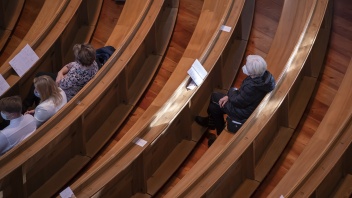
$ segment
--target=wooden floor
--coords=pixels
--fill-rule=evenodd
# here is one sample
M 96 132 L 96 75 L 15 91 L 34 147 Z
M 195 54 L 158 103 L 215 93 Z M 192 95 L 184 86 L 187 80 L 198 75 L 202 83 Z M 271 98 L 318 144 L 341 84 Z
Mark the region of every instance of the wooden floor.
M 326 58 L 325 66 L 322 71 L 316 91 L 313 95 L 302 119 L 289 144 L 267 177 L 254 195 L 253 197 L 265 197 L 270 193 L 272 189 L 284 175 L 302 151 L 307 143 L 314 133 L 325 114 L 335 95 L 339 87 L 349 62 L 352 55 L 352 0 L 334 0 L 334 12 L 333 25 L 328 54 Z M 123 125 L 116 134 L 86 168 L 84 171 L 88 171 L 93 164 L 99 163 L 100 158 L 112 147 L 116 144 L 147 108 L 158 94 L 179 61 L 191 37 L 198 19 L 203 2 L 203 0 L 180 0 L 180 6 L 175 29 L 165 57 L 152 83 L 144 94 L 143 99 L 138 103 L 138 107 L 134 109 Z M 284 0 L 256 0 L 256 8 L 254 21 L 249 43 L 246 54 L 258 54 L 265 57 L 269 50 L 279 21 Z M 103 6 L 98 25 L 91 42 L 96 48 L 103 47 L 117 21 L 120 13 L 123 8 L 123 4 L 117 4 L 111 0 L 105 0 Z M 165 186 L 160 191 L 157 197 L 161 197 L 178 182 L 207 150 L 207 138 L 203 137 L 192 153 Z M 30 26 L 29 23 L 25 23 L 20 19 L 16 30 L 12 37 L 14 39 L 23 37 Z M 28 2 L 45 2 L 42 0 L 27 0 L 25 8 L 27 11 L 21 17 L 22 19 L 35 14 L 40 10 L 31 9 Z M 244 77 L 243 73 L 239 75 L 233 85 L 239 87 Z M 112 10 L 113 6 L 118 6 L 118 12 Z

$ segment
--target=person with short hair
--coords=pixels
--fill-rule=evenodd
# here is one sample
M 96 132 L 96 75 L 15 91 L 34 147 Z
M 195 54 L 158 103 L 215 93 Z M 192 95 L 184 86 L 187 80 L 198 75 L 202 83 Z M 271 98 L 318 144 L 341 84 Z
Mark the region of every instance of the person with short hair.
M 207 110 L 209 116 L 205 117 L 197 116 L 195 120 L 198 124 L 212 129 L 216 129 L 218 135 L 222 132 L 225 126 L 224 114 L 227 114 L 228 127 L 227 127 L 230 132 L 236 132 L 255 110 L 267 93 L 271 92 L 275 87 L 275 81 L 273 76 L 267 69 L 267 63 L 260 55 L 249 55 L 246 59 L 246 64 L 242 68 L 243 73 L 248 76 L 243 81 L 239 89 L 231 88 L 226 95 L 221 93 L 214 92 L 211 96 L 211 100 Z
M 21 112 L 22 110 L 22 104 L 20 96 L 12 96 L 10 97 L 2 98 L 0 101 L 0 107 L 1 115 L 4 120 L 10 120 L 10 123 L 7 127 L 0 131 L 0 155 L 2 155 L 6 152 L 25 139 L 33 133 L 36 129 L 36 122 L 33 116 L 29 114 L 23 116 Z
M 24 114 L 34 114 L 34 118 L 36 119 L 37 127 L 38 127 L 44 123 L 44 122 L 50 118 L 58 111 L 67 103 L 67 100 L 65 92 L 59 87 L 58 87 L 56 83 L 50 76 L 44 75 L 42 76 L 36 77 L 33 82 L 34 82 L 34 93 L 39 99 L 40 97 L 40 104 L 33 110 L 28 111 Z

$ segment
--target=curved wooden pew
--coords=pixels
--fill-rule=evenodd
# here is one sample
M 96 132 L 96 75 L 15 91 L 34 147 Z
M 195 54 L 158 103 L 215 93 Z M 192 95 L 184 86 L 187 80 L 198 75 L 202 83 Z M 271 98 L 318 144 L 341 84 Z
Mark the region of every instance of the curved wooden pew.
M 6 58 L 5 62 L 2 62 L 0 69 L 2 75 L 4 75 L 5 71 L 10 70 L 10 66 L 8 62 L 27 44 L 28 44 L 35 50 L 39 43 L 46 37 L 48 33 L 53 27 L 53 26 L 61 16 L 65 9 L 66 9 L 69 2 L 68 0 L 58 1 L 49 0 L 45 1 L 41 7 L 40 11 L 37 16 L 31 27 L 25 35 L 21 41 L 15 41 L 10 46 L 16 46 L 14 50 L 10 50 L 6 53 L 12 53 L 10 54 L 1 54 L 6 56 L 2 59 Z
M 177 126 L 181 125 L 189 129 L 190 116 L 182 113 L 180 117 L 174 117 L 179 113 L 179 109 L 187 104 L 195 90 L 187 91 L 185 87 L 188 81 L 187 70 L 196 58 L 200 60 L 208 71 L 214 70 L 212 76 L 220 72 L 220 67 L 224 67 L 229 70 L 223 74 L 233 77 L 238 70 L 232 66 L 240 64 L 249 35 L 251 24 L 250 10 L 253 14 L 253 1 L 247 5 L 239 27 L 233 30 L 238 21 L 245 1 L 214 0 L 206 0 L 194 33 L 181 60 L 170 78 L 160 93 L 151 105 L 136 123 L 109 152 L 105 154 L 101 163 L 97 164 L 70 186 L 77 197 L 104 196 L 126 196 L 140 195 L 147 196 L 154 195 L 178 167 L 199 139 L 201 134 L 196 134 L 193 141 L 189 130 L 177 130 Z M 217 78 L 212 78 L 216 83 L 212 86 L 229 86 L 233 79 L 225 79 L 221 81 Z M 221 25 L 228 25 L 232 27 L 231 33 L 219 31 Z M 142 147 L 135 144 L 139 138 L 148 142 Z M 216 61 L 220 56 L 223 62 L 214 67 Z M 176 124 L 169 124 L 172 120 Z M 234 75 L 229 75 L 230 71 Z
M 328 1 L 316 1 L 285 1 L 278 28 L 267 57 L 268 68 L 273 74 L 277 81 L 277 88 L 265 97 L 253 114 L 236 134 L 229 133 L 225 130 L 203 156 L 165 197 L 219 197 L 237 196 L 242 197 L 249 197 L 259 185 L 279 156 L 295 129 L 313 90 L 323 59 L 322 55 L 326 49 L 330 30 L 329 17 L 323 25 L 321 25 L 323 20 Z M 316 56 L 319 52 L 320 56 Z
M 0 162 L 2 172 L 8 172 L 0 175 L 3 180 L 19 181 L 24 177 L 31 177 L 31 183 L 37 187 L 31 196 L 52 195 L 74 176 L 104 144 L 122 122 L 145 89 L 159 64 L 171 35 L 176 16 L 178 1 L 166 1 L 160 0 L 154 1 L 150 0 L 138 2 L 127 1 L 117 24 L 107 44 L 112 45 L 117 49 L 110 59 L 98 73 L 65 107 L 42 126 L 28 139 L 22 143 L 15 149 L 6 154 Z M 41 181 L 38 181 L 37 176 L 41 177 Z
M 0 72 L 3 76 L 10 86 L 9 90 L 3 95 L 8 95 L 19 94 L 24 97 L 32 83 L 33 76 L 39 71 L 56 72 L 65 64 L 73 60 L 72 46 L 76 43 L 88 42 L 89 41 L 95 27 L 102 3 L 102 0 L 96 1 L 93 3 L 88 3 L 87 1 L 77 0 L 71 1 L 46 1 L 42 9 L 32 27 L 21 42 L 14 52 L 0 68 Z M 9 62 L 26 44 L 30 45 L 39 57 L 39 59 L 30 70 L 25 73 L 22 77 L 18 76 L 14 69 L 10 66 Z M 46 15 L 50 13 L 50 8 L 55 8 L 52 12 L 55 14 Z
M 0 20 L 0 52 L 1 52 L 11 34 L 20 15 L 24 5 L 25 0 L 14 0 L 10 1 L 6 0 L 2 0 L 1 2 L 0 0 L 0 15 L 1 13 Z
M 352 65 L 352 59 L 347 71 L 336 95 L 328 111 L 324 117 L 317 130 L 301 154 L 290 169 L 270 194 L 269 197 L 277 197 L 281 195 L 285 197 L 350 197 L 352 193 L 352 163 L 351 159 L 352 149 L 352 103 L 351 99 L 352 95 L 351 89 Z
M 41 29 L 41 31 L 46 32 L 44 37 L 36 38 L 35 49 L 40 58 L 35 64 L 24 76 L 20 77 L 16 74 L 12 68 L 4 69 L 6 67 L 1 67 L 0 70 L 5 73 L 4 76 L 7 81 L 11 86 L 5 95 L 19 94 L 24 96 L 32 83 L 33 75 L 39 71 L 57 72 L 62 66 L 65 60 L 66 64 L 68 59 L 73 60 L 71 54 L 66 54 L 66 52 L 71 51 L 73 43 L 77 43 L 88 42 L 93 32 L 101 8 L 102 0 L 96 1 L 92 4 L 87 1 L 73 0 L 66 3 L 65 9 L 61 10 L 62 13 L 57 20 L 52 19 L 49 26 L 52 28 L 46 29 Z M 29 179 L 25 176 L 20 180 L 24 179 L 28 182 L 16 183 L 17 191 L 13 191 L 5 192 L 5 194 L 24 196 L 32 195 L 46 180 L 45 176 L 47 175 L 39 173 L 40 177 Z M 2 180 L 6 180 L 13 177 L 13 169 L 8 170 L 4 164 L 11 163 L 17 163 L 14 156 L 21 155 L 21 151 L 20 146 L 13 149 L 0 158 Z M 30 37 L 33 32 L 29 32 L 26 36 L 26 38 Z M 40 27 L 40 23 L 35 23 L 37 27 Z M 2 189 L 6 189 L 6 186 L 1 186 Z M 29 156 L 24 155 L 23 158 L 27 158 Z M 8 185 L 14 185 L 12 182 Z M 52 5 L 56 5 L 55 1 Z M 13 179 L 17 182 L 19 180 Z M 35 182 L 30 181 L 33 179 Z M 50 171 L 48 174 L 51 175 Z

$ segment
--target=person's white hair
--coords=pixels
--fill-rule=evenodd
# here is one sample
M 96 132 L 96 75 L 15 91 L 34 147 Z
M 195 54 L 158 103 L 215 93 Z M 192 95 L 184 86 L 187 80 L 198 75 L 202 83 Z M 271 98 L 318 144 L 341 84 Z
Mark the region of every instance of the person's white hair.
M 267 69 L 267 64 L 266 62 L 261 56 L 257 55 L 248 55 L 246 59 L 246 69 L 249 75 L 253 77 L 257 77 L 262 76 Z

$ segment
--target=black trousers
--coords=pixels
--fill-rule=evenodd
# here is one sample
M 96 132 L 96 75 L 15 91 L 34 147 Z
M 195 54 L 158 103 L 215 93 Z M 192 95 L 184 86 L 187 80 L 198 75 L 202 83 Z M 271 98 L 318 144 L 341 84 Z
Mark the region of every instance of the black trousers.
M 229 111 L 224 107 L 221 108 L 219 104 L 219 100 L 225 96 L 226 96 L 225 94 L 214 92 L 211 96 L 210 103 L 207 110 L 209 117 L 210 120 L 214 122 L 216 130 L 218 135 L 222 132 L 225 126 L 224 114 L 229 114 Z
M 225 107 L 220 107 L 219 102 L 219 101 L 222 97 L 227 96 L 224 94 L 215 92 L 211 94 L 211 96 L 210 101 L 207 112 L 208 112 L 209 118 L 209 122 L 213 122 L 215 126 L 216 132 L 219 135 L 224 130 L 225 126 L 224 114 L 228 114 L 227 121 L 227 125 L 228 123 L 227 129 L 231 132 L 235 133 L 236 132 L 241 128 L 242 124 L 238 123 L 233 123 L 233 120 L 228 116 L 235 118 L 235 116 L 230 114 L 232 113 Z

